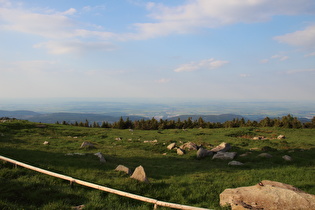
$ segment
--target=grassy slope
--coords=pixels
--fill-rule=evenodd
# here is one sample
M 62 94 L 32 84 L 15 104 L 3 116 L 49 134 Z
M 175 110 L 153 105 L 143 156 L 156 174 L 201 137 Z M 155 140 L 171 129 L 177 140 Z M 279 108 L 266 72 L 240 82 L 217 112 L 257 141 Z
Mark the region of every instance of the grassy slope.
M 314 177 L 315 167 L 315 129 L 244 128 L 224 129 L 193 129 L 189 130 L 135 131 L 111 129 L 91 128 L 85 128 L 50 124 L 45 128 L 36 128 L 34 123 L 15 123 L 0 123 L 0 154 L 32 165 L 87 181 L 164 201 L 196 206 L 219 209 L 219 195 L 224 189 L 244 186 L 253 185 L 264 179 L 282 182 L 293 185 L 311 194 L 315 194 L 315 182 Z M 66 181 L 44 175 L 22 168 L 15 169 L 11 164 L 1 162 L 0 175 L 0 209 L 68 209 L 72 206 L 83 204 L 89 209 L 152 209 L 152 205 L 80 186 L 70 187 Z M 227 166 L 228 160 L 213 160 L 209 157 L 201 160 L 196 159 L 196 152 L 192 151 L 183 156 L 178 156 L 175 151 L 167 151 L 166 146 L 172 142 L 187 142 L 190 141 L 203 145 L 209 148 L 213 145 L 217 145 L 224 141 L 232 144 L 232 150 L 242 154 L 252 148 L 259 148 L 247 157 L 238 157 L 234 159 L 243 162 L 245 166 Z M 131 179 L 127 175 L 114 171 L 118 164 L 122 164 L 132 169 L 140 165 L 144 167 L 151 184 L 143 184 Z M 282 134 L 288 137 L 284 140 L 251 140 L 250 137 L 262 135 L 272 138 Z M 276 150 L 267 152 L 274 156 L 270 159 L 258 158 L 257 155 L 261 153 L 260 149 L 267 146 Z M 79 148 L 83 141 L 88 141 L 96 144 L 98 148 L 89 150 Z M 96 152 L 102 152 L 107 160 L 107 164 L 100 164 L 98 158 L 92 154 Z M 293 162 L 286 162 L 281 157 L 286 154 L 293 158 Z M 158 139 L 158 144 L 143 143 L 143 141 Z M 85 153 L 86 155 L 65 156 L 66 153 Z M 51 145 L 43 145 L 43 141 L 49 141 Z M 115 137 L 122 137 L 122 141 L 116 141 Z

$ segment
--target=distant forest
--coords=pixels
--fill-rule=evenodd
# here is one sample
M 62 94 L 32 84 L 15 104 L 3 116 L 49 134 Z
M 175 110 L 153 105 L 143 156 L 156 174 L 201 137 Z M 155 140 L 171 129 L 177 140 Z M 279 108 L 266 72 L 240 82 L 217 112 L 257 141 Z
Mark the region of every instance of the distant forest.
M 198 120 L 194 120 L 190 117 L 186 120 L 182 121 L 179 117 L 177 120 L 166 120 L 161 119 L 157 120 L 154 118 L 148 120 L 142 119 L 133 121 L 128 118 L 124 120 L 121 116 L 118 122 L 110 123 L 103 121 L 101 124 L 97 122 L 92 123 L 87 120 L 84 122 L 79 122 L 69 123 L 65 121 L 59 122 L 57 120 L 56 124 L 71 125 L 73 126 L 88 127 L 110 128 L 123 129 L 154 130 L 165 129 L 178 129 L 201 128 L 226 128 L 249 127 L 271 127 L 294 128 L 315 128 L 315 115 L 310 122 L 301 123 L 298 118 L 293 116 L 289 114 L 280 118 L 272 118 L 266 117 L 260 121 L 256 121 L 246 120 L 243 118 L 235 118 L 229 121 L 225 121 L 224 123 L 216 122 L 205 122 L 201 116 Z

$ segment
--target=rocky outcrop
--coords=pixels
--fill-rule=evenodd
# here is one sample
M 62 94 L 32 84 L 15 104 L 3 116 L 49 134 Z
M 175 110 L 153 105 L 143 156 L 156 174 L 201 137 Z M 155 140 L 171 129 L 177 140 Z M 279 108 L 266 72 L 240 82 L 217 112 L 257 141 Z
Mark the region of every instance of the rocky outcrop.
M 176 144 L 177 143 L 172 143 L 168 145 L 167 148 L 167 149 L 171 150 L 175 148 Z
M 121 171 L 127 173 L 125 174 L 131 175 L 132 174 L 131 170 L 127 167 L 123 165 L 118 165 L 115 170 L 117 171 Z
M 283 209 L 289 210 L 298 209 L 315 209 L 315 195 L 308 194 L 290 185 L 273 181 L 265 180 L 253 186 L 245 187 L 241 187 L 233 189 L 227 189 L 223 191 L 220 195 L 220 206 L 230 205 L 232 208 L 232 210 L 251 209 L 266 209 L 270 210 Z
M 257 156 L 259 157 L 268 158 L 272 158 L 272 155 L 271 155 L 267 153 L 262 153 Z
M 237 166 L 244 165 L 244 164 L 238 161 L 231 161 L 227 164 L 230 165 Z
M 276 138 L 279 139 L 285 139 L 286 138 L 285 135 L 280 135 Z
M 233 157 L 235 157 L 237 153 L 235 152 L 218 152 L 218 153 L 214 155 L 212 159 L 216 159 L 231 160 L 235 158 Z
M 80 148 L 85 148 L 90 149 L 95 148 L 95 145 L 92 143 L 84 141 L 81 145 Z
M 213 152 L 208 150 L 201 147 L 200 147 L 197 152 L 196 157 L 197 155 L 197 159 L 199 159 L 209 156 L 213 155 Z
M 141 165 L 137 167 L 130 178 L 136 179 L 137 180 L 141 182 L 149 183 L 149 181 L 146 175 L 144 168 Z
M 228 143 L 222 142 L 221 144 L 216 147 L 210 150 L 213 152 L 226 152 L 231 149 L 231 145 Z
M 96 155 L 98 157 L 99 157 L 101 163 L 106 163 L 106 161 L 102 153 L 100 152 L 93 154 Z
M 184 155 L 185 154 L 185 150 L 184 150 L 180 148 L 177 149 L 177 154 L 180 155 Z
M 194 143 L 192 142 L 188 142 L 180 146 L 180 149 L 185 150 L 190 150 L 188 151 L 193 150 L 198 150 L 198 146 Z
M 286 155 L 282 156 L 283 159 L 287 161 L 292 161 L 292 158 L 290 156 Z

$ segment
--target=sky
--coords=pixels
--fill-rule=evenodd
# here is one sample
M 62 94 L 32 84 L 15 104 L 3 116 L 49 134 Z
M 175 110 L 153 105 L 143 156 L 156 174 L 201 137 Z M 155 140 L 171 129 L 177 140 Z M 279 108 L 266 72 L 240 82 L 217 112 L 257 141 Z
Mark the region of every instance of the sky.
M 251 100 L 315 100 L 315 0 L 171 0 L 150 1 L 140 0 L 109 0 L 105 1 L 67 0 L 44 1 L 40 0 L 0 0 L 0 98 L 65 98 L 70 97 L 125 98 L 216 99 Z

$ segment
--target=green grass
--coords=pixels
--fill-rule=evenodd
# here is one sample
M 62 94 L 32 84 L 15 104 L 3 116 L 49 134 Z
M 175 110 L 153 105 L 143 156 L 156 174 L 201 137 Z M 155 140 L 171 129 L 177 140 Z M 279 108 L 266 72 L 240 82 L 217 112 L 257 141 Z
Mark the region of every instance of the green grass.
M 253 185 L 264 179 L 282 182 L 293 185 L 308 193 L 315 194 L 315 129 L 252 128 L 207 129 L 171 130 L 136 130 L 132 132 L 128 130 L 89 128 L 50 124 L 45 128 L 37 128 L 35 123 L 15 121 L 0 124 L 0 155 L 15 159 L 32 165 L 94 183 L 136 194 L 164 201 L 207 208 L 222 209 L 219 205 L 219 194 L 225 189 Z M 19 167 L 15 169 L 12 164 L 0 162 L 0 209 L 68 209 L 72 206 L 85 205 L 86 209 L 152 209 L 154 205 L 77 185 L 71 187 L 67 181 L 62 180 Z M 238 156 L 234 159 L 243 162 L 245 166 L 227 166 L 228 160 L 212 160 L 211 156 L 200 160 L 196 160 L 196 151 L 191 151 L 183 156 L 178 156 L 175 151 L 170 151 L 165 147 L 172 142 L 180 143 L 190 141 L 210 148 L 226 141 L 232 145 L 231 151 L 236 151 L 238 155 L 247 152 L 252 148 L 256 148 L 252 153 L 245 157 Z M 129 178 L 125 173 L 114 171 L 119 163 L 133 169 L 141 164 L 144 168 L 151 184 L 145 184 Z M 273 157 L 269 159 L 256 157 L 264 146 Z M 96 145 L 96 149 L 79 149 L 82 141 L 89 141 Z M 94 153 L 102 151 L 107 162 L 101 165 Z M 267 136 L 270 140 L 251 140 L 252 136 Z M 293 158 L 293 162 L 287 162 L 282 159 L 282 155 L 288 155 Z M 283 133 L 287 138 L 283 140 L 273 139 Z M 84 153 L 85 155 L 66 156 L 67 153 Z M 143 143 L 157 139 L 158 143 Z M 49 141 L 51 145 L 43 145 L 43 141 Z M 123 139 L 116 142 L 117 136 Z

